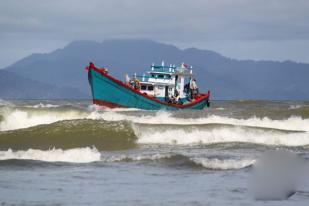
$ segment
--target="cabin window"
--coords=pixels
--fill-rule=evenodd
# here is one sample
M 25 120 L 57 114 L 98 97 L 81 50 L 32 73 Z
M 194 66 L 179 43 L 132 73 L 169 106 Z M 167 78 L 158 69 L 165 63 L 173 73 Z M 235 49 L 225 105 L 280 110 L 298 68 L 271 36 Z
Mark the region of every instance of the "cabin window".
M 159 74 L 158 77 L 160 78 L 164 78 L 164 75 L 163 74 Z
M 141 88 L 141 90 L 146 90 L 146 85 L 142 85 Z
M 148 88 L 149 91 L 153 91 L 153 86 L 151 85 L 149 85 Z
M 170 79 L 172 77 L 170 75 L 166 75 L 165 78 Z
M 153 78 L 157 77 L 153 74 L 151 74 L 151 77 Z

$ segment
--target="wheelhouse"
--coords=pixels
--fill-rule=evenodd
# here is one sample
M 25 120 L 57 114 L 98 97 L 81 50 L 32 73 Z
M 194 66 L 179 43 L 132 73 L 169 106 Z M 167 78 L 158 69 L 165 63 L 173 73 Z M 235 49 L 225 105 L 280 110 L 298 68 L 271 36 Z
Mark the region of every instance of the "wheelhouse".
M 183 63 L 178 67 L 174 65 L 165 66 L 163 61 L 162 64 L 158 65 L 152 64 L 151 66 L 151 70 L 145 74 L 141 75 L 134 74 L 133 79 L 137 79 L 140 84 L 140 91 L 145 94 L 152 96 L 160 100 L 166 100 L 171 97 L 177 95 L 182 103 L 187 102 L 188 100 L 188 94 L 185 90 L 185 82 L 189 80 L 193 76 L 192 71 L 192 66 L 189 67 Z

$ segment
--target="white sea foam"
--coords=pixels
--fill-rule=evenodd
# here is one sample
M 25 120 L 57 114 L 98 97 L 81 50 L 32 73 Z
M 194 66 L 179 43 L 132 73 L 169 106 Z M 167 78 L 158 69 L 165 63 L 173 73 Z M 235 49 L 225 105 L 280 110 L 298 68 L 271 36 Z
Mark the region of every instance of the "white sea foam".
M 48 104 L 38 103 L 40 104 L 37 104 L 32 106 L 28 106 L 26 107 L 39 108 L 55 108 L 60 107 L 60 105 Z
M 222 160 L 214 158 L 189 157 L 188 156 L 188 160 L 193 162 L 196 164 L 209 169 L 225 170 L 234 169 L 239 169 L 247 167 L 252 165 L 255 163 L 255 159 L 224 159 Z M 111 162 L 132 161 L 155 161 L 163 159 L 168 159 L 172 158 L 175 154 L 164 154 L 159 153 L 155 154 L 148 154 L 124 155 L 126 154 L 110 156 L 102 157 L 101 160 L 105 162 Z M 187 158 L 184 155 L 183 158 Z
M 10 102 L 6 100 L 0 99 L 0 106 L 12 105 L 11 104 Z
M 254 159 L 242 159 L 238 160 L 234 159 L 229 159 L 221 160 L 217 159 L 201 158 L 191 158 L 191 160 L 200 165 L 206 168 L 211 169 L 222 170 L 239 169 L 247 167 L 252 165 L 256 162 L 255 161 Z
M 225 110 L 225 108 L 221 107 L 217 107 L 219 108 L 214 108 L 214 110 Z
M 290 105 L 289 108 L 289 110 L 293 110 L 298 109 L 303 107 L 303 105 Z
M 267 117 L 262 118 L 254 117 L 243 119 L 238 119 L 230 117 L 226 117 L 215 115 L 211 115 L 206 117 L 196 118 L 183 118 L 173 117 L 171 113 L 166 111 L 159 111 L 156 113 L 147 114 L 140 116 L 136 116 L 117 111 L 109 110 L 97 111 L 94 109 L 88 112 L 81 112 L 77 110 L 57 111 L 44 111 L 40 110 L 36 111 L 31 111 L 19 109 L 9 109 L 0 111 L 3 120 L 0 123 L 0 131 L 11 130 L 30 127 L 42 124 L 50 124 L 59 121 L 77 119 L 87 119 L 113 121 L 120 121 L 125 120 L 133 123 L 152 124 L 163 124 L 186 125 L 218 124 L 227 124 L 239 126 L 245 126 L 269 128 L 286 130 L 309 131 L 309 119 L 304 119 L 300 117 L 290 117 L 286 119 L 278 120 L 273 120 Z
M 172 156 L 172 154 L 162 154 L 159 153 L 155 154 L 145 154 L 133 155 L 129 155 L 121 154 L 123 155 L 106 156 L 101 158 L 102 161 L 108 162 L 112 162 L 129 161 L 136 161 L 151 160 L 153 161 L 163 159 L 171 158 Z
M 65 150 L 60 149 L 42 150 L 34 149 L 30 149 L 23 151 L 13 151 L 10 149 L 6 151 L 0 151 L 0 160 L 18 159 L 25 160 L 36 160 L 50 162 L 62 162 L 83 163 L 87 163 L 96 161 L 100 161 L 101 155 L 99 151 L 95 148 L 91 148 L 88 147 L 84 148 L 77 148 Z
M 206 144 L 224 143 L 231 142 L 236 142 L 251 143 L 267 145 L 297 146 L 309 145 L 309 132 L 286 133 L 282 132 L 253 129 L 248 129 L 241 127 L 223 127 L 208 129 L 199 129 L 189 130 L 178 128 L 176 129 L 172 128 L 168 130 L 162 131 L 156 131 L 151 128 L 139 128 L 138 126 L 134 126 L 134 132 L 138 138 L 136 143 L 143 144 L 160 144 L 183 145 Z
M 53 123 L 59 121 L 75 119 L 81 119 L 87 117 L 87 114 L 72 110 L 66 111 L 56 112 L 58 111 L 49 111 L 51 112 L 43 111 L 29 111 L 23 110 L 16 109 L 12 110 L 7 110 L 2 112 L 3 119 L 0 123 L 0 131 L 12 130 L 30 127 L 33 126 L 44 124 L 48 124 Z
M 270 128 L 286 130 L 309 131 L 309 119 L 304 119 L 300 117 L 290 117 L 286 119 L 280 120 L 273 120 L 267 117 L 261 118 L 256 117 L 252 117 L 247 119 L 239 119 L 228 117 L 224 117 L 216 115 L 211 115 L 207 117 L 199 118 L 180 118 L 172 117 L 171 113 L 164 111 L 159 111 L 154 115 L 146 115 L 138 117 L 116 112 L 110 112 L 100 113 L 94 112 L 89 115 L 88 118 L 95 119 L 102 119 L 108 121 L 118 121 L 125 120 L 130 121 L 134 123 L 159 124 L 189 125 L 196 124 L 227 124 L 243 126 Z
M 94 105 L 89 105 L 87 109 L 88 111 L 93 112 L 103 111 L 108 112 L 115 112 L 130 111 L 138 111 L 142 109 L 134 108 L 111 108 L 103 106 L 92 104 Z

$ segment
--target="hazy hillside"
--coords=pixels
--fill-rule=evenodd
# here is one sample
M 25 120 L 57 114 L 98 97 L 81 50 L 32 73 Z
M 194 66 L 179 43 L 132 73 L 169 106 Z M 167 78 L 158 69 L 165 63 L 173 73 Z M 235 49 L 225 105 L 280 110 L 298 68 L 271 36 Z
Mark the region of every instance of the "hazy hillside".
M 85 67 L 89 61 L 93 61 L 96 65 L 108 67 L 111 73 L 117 77 L 123 79 L 125 73 L 133 74 L 135 72 L 140 73 L 145 71 L 153 62 L 159 63 L 164 59 L 166 64 L 178 64 L 185 62 L 194 66 L 196 76 L 201 90 L 206 90 L 210 89 L 216 99 L 247 99 L 251 98 L 256 99 L 309 99 L 308 81 L 309 79 L 309 64 L 301 64 L 293 62 L 255 61 L 240 61 L 227 58 L 215 52 L 192 48 L 181 50 L 174 46 L 155 42 L 147 40 L 109 40 L 101 43 L 89 41 L 79 41 L 73 42 L 62 49 L 59 49 L 47 54 L 33 54 L 17 62 L 6 69 L 27 78 L 40 81 L 52 85 L 73 87 L 78 89 L 84 93 L 90 94 Z
M 25 78 L 10 72 L 4 70 L 0 70 L 0 97 L 10 99 L 56 99 L 63 98 L 61 99 L 74 98 L 86 98 L 87 96 L 83 94 L 76 89 L 60 87 L 53 86 L 43 83 Z

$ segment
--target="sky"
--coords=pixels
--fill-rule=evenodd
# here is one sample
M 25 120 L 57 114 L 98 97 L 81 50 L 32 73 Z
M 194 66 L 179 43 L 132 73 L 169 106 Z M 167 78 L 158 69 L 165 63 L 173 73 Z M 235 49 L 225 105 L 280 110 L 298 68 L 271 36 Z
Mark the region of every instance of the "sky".
M 216 51 L 225 56 L 237 59 L 272 60 L 281 61 L 290 60 L 309 63 L 309 0 L 0 0 L 0 68 L 7 66 L 33 53 L 46 53 L 62 47 L 75 40 L 92 40 L 100 42 L 107 39 L 131 39 L 142 38 L 172 44 L 181 48 L 193 47 Z

